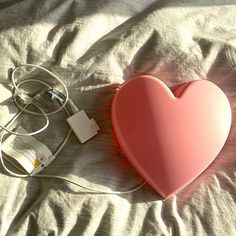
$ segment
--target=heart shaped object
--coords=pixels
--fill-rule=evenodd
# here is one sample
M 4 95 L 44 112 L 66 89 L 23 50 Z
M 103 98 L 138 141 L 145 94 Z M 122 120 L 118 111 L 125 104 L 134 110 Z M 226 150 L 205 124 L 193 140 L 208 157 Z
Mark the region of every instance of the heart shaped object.
M 231 125 L 231 110 L 229 102 L 226 96 L 221 89 L 211 82 L 204 80 L 194 81 L 180 85 L 171 91 L 163 82 L 152 76 L 139 76 L 124 83 L 115 95 L 112 105 L 112 120 L 113 128 L 119 144 L 125 155 L 133 166 L 154 189 L 165 198 L 169 197 L 187 185 L 205 170 L 215 158 L 221 150 L 228 136 Z

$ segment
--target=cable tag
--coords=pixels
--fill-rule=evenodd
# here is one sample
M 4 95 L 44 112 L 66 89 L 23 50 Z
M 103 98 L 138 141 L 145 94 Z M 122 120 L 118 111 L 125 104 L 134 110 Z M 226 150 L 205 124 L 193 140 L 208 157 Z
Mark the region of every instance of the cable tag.
M 50 164 L 54 157 L 51 152 L 46 145 L 37 140 L 32 136 L 21 136 L 11 135 L 2 143 L 2 150 L 6 155 L 3 156 L 12 164 L 17 168 L 32 175 L 33 175 L 39 172 L 49 164 Z M 16 132 L 21 133 L 29 133 L 20 125 L 16 130 Z

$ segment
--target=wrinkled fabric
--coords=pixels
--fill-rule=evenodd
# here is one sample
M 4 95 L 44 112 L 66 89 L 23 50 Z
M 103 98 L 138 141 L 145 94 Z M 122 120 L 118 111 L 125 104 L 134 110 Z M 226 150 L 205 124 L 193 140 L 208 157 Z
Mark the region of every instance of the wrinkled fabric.
M 0 103 L 0 123 L 5 124 L 17 111 L 11 99 L 11 71 L 17 65 L 31 63 L 43 66 L 57 74 L 67 85 L 70 97 L 79 108 L 85 110 L 91 118 L 95 119 L 101 128 L 98 135 L 83 145 L 79 143 L 73 133 L 53 163 L 41 173 L 66 177 L 83 185 L 102 190 L 124 191 L 133 188 L 141 183 L 142 179 L 125 158 L 120 157 L 119 148 L 113 135 L 110 115 L 112 98 L 120 84 L 138 75 L 145 74 L 154 75 L 170 86 L 193 80 L 208 79 L 218 85 L 226 94 L 231 104 L 233 116 L 232 127 L 229 137 L 222 151 L 206 171 L 181 191 L 169 199 L 164 200 L 147 184 L 136 192 L 120 195 L 98 194 L 57 179 L 19 178 L 12 177 L 1 168 L 0 173 L 1 186 L 0 197 L 0 235 L 161 235 L 236 235 L 236 140 L 235 127 L 236 69 L 236 1 L 219 0 L 213 1 L 160 1 L 122 0 L 118 1 L 106 0 L 53 0 L 49 1 L 23 0 L 0 1 Z M 35 137 L 46 144 L 54 153 L 63 140 L 68 130 L 65 112 L 50 116 L 50 128 Z M 15 122 L 14 127 L 20 124 L 30 132 L 43 126 L 44 119 L 24 114 Z M 36 77 L 54 85 L 56 81 L 51 77 L 39 71 Z

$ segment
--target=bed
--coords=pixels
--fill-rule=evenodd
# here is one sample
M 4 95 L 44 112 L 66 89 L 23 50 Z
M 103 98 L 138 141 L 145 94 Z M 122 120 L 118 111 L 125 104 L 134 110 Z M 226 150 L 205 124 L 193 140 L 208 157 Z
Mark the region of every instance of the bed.
M 21 64 L 31 63 L 43 66 L 56 74 L 66 83 L 70 97 L 77 106 L 85 110 L 90 117 L 94 117 L 100 127 L 99 135 L 84 144 L 80 144 L 73 133 L 53 163 L 41 172 L 50 175 L 59 175 L 77 182 L 82 185 L 106 191 L 124 191 L 139 185 L 143 180 L 124 157 L 120 156 L 119 147 L 113 135 L 111 120 L 111 102 L 119 85 L 133 77 L 144 74 L 155 75 L 170 87 L 192 80 L 207 79 L 218 85 L 226 93 L 231 105 L 233 118 L 231 131 L 225 146 L 212 164 L 198 178 L 172 197 L 165 200 L 147 184 L 133 193 L 119 195 L 113 194 L 101 194 L 84 189 L 62 180 L 50 178 L 17 178 L 13 177 L 0 168 L 1 189 L 0 194 L 0 235 L 130 235 L 134 236 L 139 235 L 236 235 L 236 140 L 235 127 L 236 71 L 236 1 L 230 0 L 201 1 L 123 0 L 66 0 L 39 1 L 33 0 L 0 0 L 0 83 L 0 123 L 4 124 L 18 111 L 11 99 L 11 82 L 10 77 L 12 69 Z M 49 147 L 53 153 L 63 140 L 68 130 L 65 114 L 63 112 L 50 116 L 49 128 L 35 137 Z M 28 130 L 33 130 L 42 125 L 41 119 L 25 114 L 16 122 L 15 126 L 20 124 Z

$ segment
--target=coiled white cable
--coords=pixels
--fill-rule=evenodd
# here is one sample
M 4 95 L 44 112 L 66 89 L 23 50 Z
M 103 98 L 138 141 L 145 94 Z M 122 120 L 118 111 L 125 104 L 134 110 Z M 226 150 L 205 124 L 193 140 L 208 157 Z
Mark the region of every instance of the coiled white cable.
M 15 81 L 15 75 L 16 71 L 23 67 L 31 67 L 40 69 L 47 73 L 57 80 L 62 86 L 64 90 L 65 94 L 65 99 L 63 103 L 61 104 L 60 108 L 59 108 L 54 111 L 47 113 L 46 111 L 46 113 L 48 116 L 56 113 L 62 110 L 66 105 L 69 98 L 68 90 L 64 82 L 56 75 L 50 71 L 43 67 L 38 65 L 32 64 L 24 64 L 17 67 L 12 71 L 12 75 L 11 77 L 14 88 L 15 89 L 17 93 L 22 94 L 22 93 L 18 88 Z M 38 115 L 38 113 L 28 110 L 24 112 L 26 112 L 34 115 Z M 16 100 L 17 99 L 13 98 L 18 108 L 22 110 L 22 108 Z M 46 83 L 46 82 L 40 81 L 46 85 L 52 87 Z M 24 93 L 27 95 L 29 94 Z
M 30 133 L 20 133 L 14 132 L 8 129 L 8 128 L 1 125 L 0 126 L 1 128 L 9 133 L 20 136 L 30 136 L 38 134 L 45 130 L 48 126 L 49 124 L 49 120 L 47 115 L 43 109 L 38 105 L 34 103 L 32 103 L 30 104 L 34 106 L 42 113 L 35 113 L 44 117 L 46 121 L 46 122 L 44 126 L 38 130 Z M 51 86 L 45 82 L 39 80 L 29 79 L 27 80 L 25 80 L 18 83 L 20 84 L 15 84 L 15 88 L 13 92 L 13 100 L 17 100 L 15 98 L 15 90 L 18 90 L 19 87 L 24 84 L 30 82 L 36 82 L 42 84 L 47 87 L 50 88 L 51 88 Z M 23 107 L 19 106 L 19 107 L 22 112 L 26 112 L 28 111 L 27 108 L 29 105 L 27 105 Z
M 69 98 L 68 91 L 64 82 L 57 76 L 50 71 L 43 67 L 37 65 L 31 64 L 24 64 L 26 65 L 21 65 L 15 68 L 12 73 L 12 81 L 14 88 L 13 95 L 13 99 L 16 105 L 20 110 L 6 126 L 0 126 L 4 130 L 0 136 L 0 161 L 5 171 L 12 175 L 12 176 L 24 178 L 32 175 L 24 174 L 18 174 L 8 169 L 3 160 L 1 145 L 4 134 L 4 132 L 8 132 L 15 135 L 22 135 L 31 136 L 39 133 L 46 129 L 49 123 L 48 115 L 54 114 L 64 109 L 68 116 L 71 116 L 65 106 L 66 106 Z M 61 104 L 60 108 L 52 112 L 46 113 L 41 107 L 36 104 L 31 103 L 40 110 L 42 114 L 32 111 L 27 109 L 28 105 L 23 107 L 18 103 L 16 98 L 16 94 L 22 94 L 28 96 L 28 93 L 23 93 L 19 90 L 19 86 L 23 85 L 24 83 L 31 82 L 36 82 L 40 83 L 49 88 L 51 88 L 50 85 L 43 81 L 33 79 L 29 79 L 20 82 L 16 85 L 15 78 L 15 74 L 17 70 L 22 67 L 35 67 L 41 69 L 49 74 L 57 80 L 63 87 L 65 91 L 65 101 Z M 29 133 L 25 134 L 21 133 L 17 133 L 10 130 L 7 128 L 24 112 L 35 115 L 42 115 L 46 118 L 46 123 L 44 127 L 36 131 Z M 122 191 L 105 191 L 98 189 L 93 188 L 86 186 L 84 186 L 68 178 L 56 175 L 38 174 L 31 177 L 46 178 L 53 178 L 63 180 L 83 188 L 97 193 L 108 194 L 127 194 L 136 191 L 146 184 L 145 180 L 140 184 L 131 189 Z M 68 140 L 71 133 L 71 129 L 70 128 L 64 140 L 57 150 L 53 155 L 55 157 L 57 156 Z

